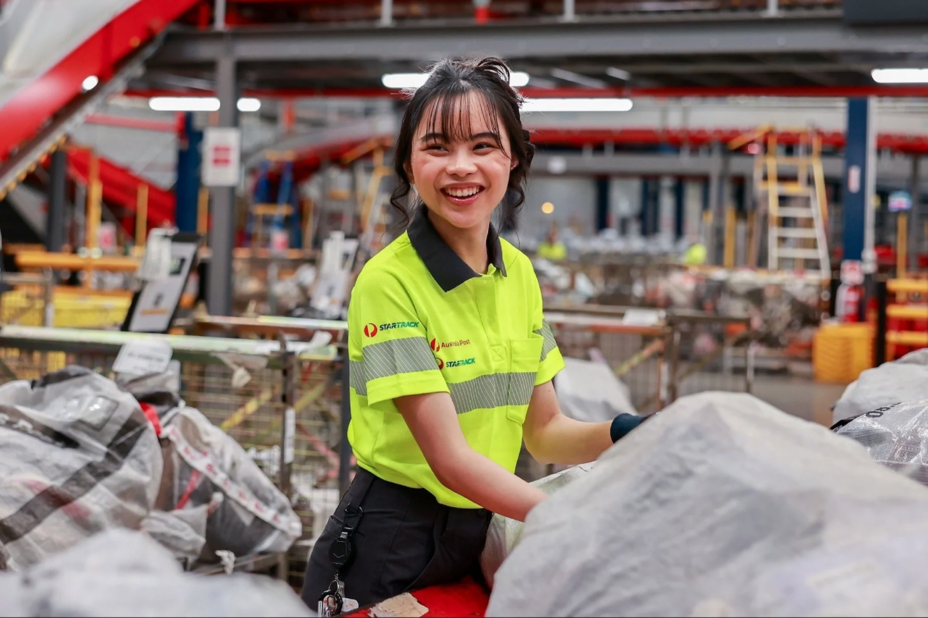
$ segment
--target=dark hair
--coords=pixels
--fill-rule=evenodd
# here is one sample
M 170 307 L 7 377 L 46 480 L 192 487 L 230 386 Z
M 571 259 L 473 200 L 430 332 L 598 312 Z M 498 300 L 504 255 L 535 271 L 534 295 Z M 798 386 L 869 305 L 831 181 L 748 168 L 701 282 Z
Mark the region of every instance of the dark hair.
M 481 107 L 488 126 L 494 129 L 500 125 L 506 130 L 510 143 L 510 156 L 519 163 L 510 173 L 508 189 L 501 203 L 500 223 L 502 228 L 513 227 L 516 213 L 525 199 L 525 184 L 535 149 L 529 140 L 529 133 L 522 128 L 520 108 L 524 98 L 510 86 L 510 70 L 503 60 L 492 56 L 479 60 L 446 59 L 433 66 L 427 81 L 414 92 L 405 111 L 395 146 L 395 167 L 398 183 L 390 199 L 391 205 L 401 213 L 404 227 L 409 222 L 410 214 L 404 202 L 412 189 L 405 166 L 410 162 L 415 133 L 421 122 L 427 122 L 431 132 L 439 133 L 447 141 L 471 139 L 470 112 L 467 94 L 472 91 L 482 94 L 486 104 Z M 496 135 L 497 142 L 501 143 L 500 136 Z

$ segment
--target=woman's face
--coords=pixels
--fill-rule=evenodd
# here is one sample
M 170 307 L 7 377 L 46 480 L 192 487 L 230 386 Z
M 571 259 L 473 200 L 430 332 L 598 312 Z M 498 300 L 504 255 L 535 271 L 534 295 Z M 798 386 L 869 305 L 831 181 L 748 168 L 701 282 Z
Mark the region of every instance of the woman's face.
M 430 211 L 455 228 L 466 229 L 487 225 L 494 209 L 502 200 L 507 191 L 510 173 L 518 162 L 511 159 L 509 137 L 494 114 L 488 113 L 487 102 L 483 96 L 475 92 L 471 92 L 453 103 L 454 122 L 461 125 L 452 127 L 451 135 L 445 135 L 441 128 L 449 124 L 435 114 L 426 113 L 417 128 L 407 171 L 421 198 Z M 431 105 L 442 105 L 438 100 Z

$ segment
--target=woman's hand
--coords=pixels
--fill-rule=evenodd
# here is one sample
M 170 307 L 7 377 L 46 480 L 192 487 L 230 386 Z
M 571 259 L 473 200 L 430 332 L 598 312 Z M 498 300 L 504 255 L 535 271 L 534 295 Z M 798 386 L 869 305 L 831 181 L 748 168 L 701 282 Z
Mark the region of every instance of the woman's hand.
M 451 397 L 446 393 L 432 393 L 398 398 L 394 401 L 433 472 L 444 486 L 488 510 L 523 522 L 529 511 L 544 499 L 546 495 L 493 461 L 472 449 L 463 435 Z

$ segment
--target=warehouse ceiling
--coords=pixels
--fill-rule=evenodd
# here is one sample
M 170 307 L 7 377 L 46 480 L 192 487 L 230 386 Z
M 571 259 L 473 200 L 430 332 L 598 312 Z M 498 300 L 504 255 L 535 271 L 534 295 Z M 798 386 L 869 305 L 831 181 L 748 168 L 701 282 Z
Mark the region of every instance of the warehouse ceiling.
M 386 94 L 380 82 L 384 73 L 422 71 L 435 59 L 449 55 L 500 55 L 508 59 L 513 69 L 530 73 L 529 89 L 561 91 L 604 90 L 633 94 L 690 94 L 794 89 L 798 95 L 831 89 L 875 88 L 870 72 L 877 67 L 928 67 L 928 36 L 923 26 L 853 27 L 843 22 L 840 9 L 803 9 L 782 12 L 776 19 L 757 11 L 707 11 L 582 15 L 571 23 L 548 17 L 496 20 L 482 27 L 465 18 L 403 20 L 388 28 L 368 22 L 239 26 L 224 33 L 185 26 L 175 28 L 149 66 L 147 73 L 132 84 L 134 90 L 211 90 L 216 58 L 230 54 L 238 59 L 242 88 L 261 94 L 357 94 L 367 96 Z

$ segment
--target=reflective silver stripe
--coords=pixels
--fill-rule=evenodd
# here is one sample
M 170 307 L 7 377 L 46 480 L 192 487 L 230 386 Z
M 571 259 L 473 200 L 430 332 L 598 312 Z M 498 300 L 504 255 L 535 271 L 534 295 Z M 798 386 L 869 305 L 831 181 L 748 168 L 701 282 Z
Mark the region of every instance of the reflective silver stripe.
M 366 381 L 364 375 L 364 366 L 363 362 L 357 361 L 350 361 L 349 374 L 349 379 L 351 388 L 354 388 L 358 395 L 367 396 Z
M 490 374 L 459 383 L 448 383 L 451 397 L 457 413 L 462 414 L 478 409 L 489 409 L 509 405 L 513 406 L 528 405 L 533 391 L 536 374 L 531 372 L 525 373 L 512 373 Z
M 411 337 L 384 341 L 369 345 L 362 349 L 363 361 L 352 361 L 350 365 L 349 378 L 351 387 L 360 395 L 367 395 L 367 383 L 376 379 L 395 375 L 425 371 L 438 370 L 437 363 L 427 340 L 423 337 Z
M 550 326 L 547 322 L 543 322 L 543 328 L 533 331 L 536 334 L 543 336 L 544 340 L 542 352 L 540 361 L 544 361 L 549 353 L 557 347 L 557 344 L 552 330 Z

